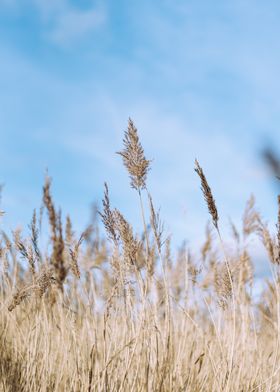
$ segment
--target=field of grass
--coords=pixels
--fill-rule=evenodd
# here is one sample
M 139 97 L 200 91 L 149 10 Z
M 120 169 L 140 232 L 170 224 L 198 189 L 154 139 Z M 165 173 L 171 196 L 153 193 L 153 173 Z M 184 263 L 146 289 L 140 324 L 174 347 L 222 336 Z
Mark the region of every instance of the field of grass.
M 70 217 L 64 218 L 56 207 L 51 194 L 51 181 L 47 177 L 43 188 L 42 209 L 34 212 L 27 237 L 18 230 L 1 234 L 0 261 L 0 391 L 50 392 L 57 391 L 136 391 L 192 391 L 227 392 L 280 391 L 280 350 L 279 343 L 280 321 L 280 197 L 278 223 L 275 234 L 271 234 L 255 207 L 253 197 L 248 201 L 243 217 L 243 228 L 240 232 L 232 225 L 232 240 L 234 247 L 227 246 L 220 231 L 218 208 L 204 172 L 196 160 L 195 167 L 198 177 L 198 196 L 204 196 L 212 223 L 207 227 L 205 240 L 200 249 L 190 250 L 183 245 L 175 255 L 165 234 L 160 215 L 146 186 L 146 180 L 151 164 L 146 158 L 133 123 L 130 119 L 120 154 L 129 175 L 131 188 L 139 195 L 139 216 L 142 216 L 143 232 L 137 234 L 118 209 L 111 206 L 108 186 L 105 184 L 102 210 L 97 214 L 106 230 L 106 238 L 100 234 L 97 218 L 82 234 L 75 234 Z M 254 264 L 250 254 L 249 243 L 253 235 L 265 246 L 272 275 L 258 299 L 253 294 L 255 281 Z M 48 246 L 40 246 L 40 239 L 49 233 Z M 42 225 L 42 215 L 48 216 L 49 227 Z

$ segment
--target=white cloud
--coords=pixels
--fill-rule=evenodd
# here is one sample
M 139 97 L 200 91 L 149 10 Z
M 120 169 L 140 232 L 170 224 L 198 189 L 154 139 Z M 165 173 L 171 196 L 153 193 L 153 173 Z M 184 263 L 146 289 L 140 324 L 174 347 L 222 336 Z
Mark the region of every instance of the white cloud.
M 93 31 L 104 23 L 105 19 L 105 15 L 104 10 L 95 10 L 83 11 L 75 9 L 68 9 L 58 14 L 54 21 L 53 25 L 51 29 L 47 34 L 51 41 L 63 46 L 67 46 L 73 42 L 73 40 L 77 40 L 84 37 Z
M 73 6 L 69 0 L 0 0 L 0 9 L 6 8 L 19 15 L 29 7 L 37 12 L 41 22 L 41 34 L 50 41 L 60 46 L 64 46 L 68 47 L 79 40 L 84 38 L 91 33 L 104 24 L 106 17 L 105 6 L 97 1 L 91 6 L 86 9 L 82 9 L 78 6 Z

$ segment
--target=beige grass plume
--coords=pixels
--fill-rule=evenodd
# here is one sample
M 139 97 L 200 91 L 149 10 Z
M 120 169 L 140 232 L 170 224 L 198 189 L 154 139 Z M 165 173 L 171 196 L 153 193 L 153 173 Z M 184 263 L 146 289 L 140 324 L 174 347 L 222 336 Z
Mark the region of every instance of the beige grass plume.
M 70 260 L 70 267 L 73 274 L 76 278 L 80 279 L 80 275 L 81 276 L 79 267 L 78 263 L 78 259 L 80 247 L 85 238 L 86 233 L 84 232 L 83 232 L 80 237 L 78 241 L 73 248 L 71 247 L 69 247 Z
M 13 296 L 8 306 L 8 310 L 11 311 L 17 306 L 21 304 L 25 299 L 35 293 L 41 298 L 43 296 L 53 283 L 58 283 L 54 276 L 52 269 L 44 267 L 39 275 L 38 275 L 33 284 L 27 284 L 23 287 L 21 289 L 17 289 L 16 293 Z
M 49 223 L 51 230 L 51 236 L 53 247 L 53 251 L 52 255 L 51 262 L 55 269 L 59 287 L 63 292 L 63 284 L 65 280 L 67 274 L 67 270 L 65 265 L 64 256 L 64 242 L 62 226 L 61 211 L 56 211 L 52 198 L 50 190 L 51 184 L 51 180 L 47 175 L 43 189 L 43 202 L 48 212 Z
M 114 214 L 116 222 L 116 227 L 119 233 L 120 238 L 122 242 L 123 250 L 125 259 L 132 265 L 135 264 L 136 260 L 137 253 L 139 250 L 140 245 L 136 238 L 134 236 L 132 226 L 128 223 L 124 217 L 118 209 L 114 209 Z
M 210 187 L 204 174 L 204 173 L 197 160 L 195 160 L 195 166 L 196 164 L 195 170 L 199 176 L 201 180 L 201 188 L 203 192 L 204 197 L 207 204 L 210 215 L 211 215 L 214 226 L 218 229 L 218 218 L 219 220 L 218 212 L 217 210 L 215 201 Z
M 104 188 L 104 197 L 102 201 L 103 206 L 103 210 L 101 213 L 99 210 L 99 214 L 101 218 L 103 224 L 107 233 L 107 236 L 109 240 L 113 241 L 114 244 L 117 245 L 119 238 L 119 236 L 116 229 L 116 220 L 115 216 L 114 211 L 111 210 L 109 194 L 109 191 L 107 183 L 105 181 Z
M 159 252 L 161 251 L 162 246 L 164 242 L 163 237 L 164 229 L 164 225 L 160 218 L 160 211 L 156 212 L 154 206 L 152 198 L 150 194 L 148 194 L 149 203 L 150 209 L 150 222 L 152 229 L 153 230 L 156 242 Z
M 142 146 L 139 140 L 137 129 L 134 125 L 133 121 L 129 118 L 127 131 L 125 132 L 125 136 L 123 140 L 124 146 L 124 150 L 117 153 L 122 156 L 124 165 L 128 170 L 131 182 L 131 187 L 139 191 L 146 187 L 146 181 L 148 170 L 149 172 L 150 161 L 145 158 L 144 151 Z

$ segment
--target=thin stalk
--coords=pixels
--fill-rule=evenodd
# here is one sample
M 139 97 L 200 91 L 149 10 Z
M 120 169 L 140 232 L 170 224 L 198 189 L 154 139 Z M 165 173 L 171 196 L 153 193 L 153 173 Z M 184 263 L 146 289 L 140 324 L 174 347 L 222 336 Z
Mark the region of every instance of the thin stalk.
M 230 373 L 227 381 L 226 390 L 228 390 L 229 382 L 233 366 L 233 361 L 235 344 L 236 336 L 236 300 L 235 296 L 233 283 L 230 270 L 230 267 L 227 255 L 225 250 L 223 241 L 220 232 L 218 225 L 216 228 L 220 242 L 222 250 L 224 254 L 226 266 L 229 277 L 231 288 L 232 295 L 233 313 L 233 329 L 232 344 L 231 348 L 230 365 Z
M 148 262 L 149 254 L 149 243 L 147 227 L 145 216 L 143 203 L 141 190 L 139 188 L 138 193 L 140 202 L 141 210 L 142 219 L 144 230 L 145 239 L 146 243 L 146 254 L 147 260 Z

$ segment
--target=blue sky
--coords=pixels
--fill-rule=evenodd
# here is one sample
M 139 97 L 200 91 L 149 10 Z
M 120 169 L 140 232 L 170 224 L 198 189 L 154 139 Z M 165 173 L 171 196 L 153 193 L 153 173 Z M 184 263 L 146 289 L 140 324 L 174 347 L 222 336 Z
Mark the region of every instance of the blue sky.
M 138 129 L 147 157 L 153 159 L 148 185 L 156 203 L 160 207 L 168 231 L 174 233 L 174 242 L 178 243 L 185 238 L 194 243 L 202 237 L 208 216 L 199 187 L 199 181 L 193 169 L 195 157 L 199 160 L 213 189 L 222 221 L 226 232 L 229 215 L 238 224 L 246 201 L 251 193 L 255 194 L 259 208 L 268 219 L 276 220 L 276 191 L 258 153 L 269 142 L 280 154 L 279 128 L 280 120 L 280 40 L 280 3 L 276 1 L 214 1 L 146 0 L 136 1 L 0 0 L 0 131 L 1 149 L 0 182 L 5 184 L 1 208 L 6 211 L 2 224 L 7 228 L 28 224 L 33 208 L 40 206 L 42 186 L 46 169 L 53 178 L 53 191 L 56 204 L 72 215 L 76 228 L 81 229 L 88 220 L 92 201 L 101 201 L 104 181 L 108 182 L 111 192 L 112 200 L 137 227 L 140 220 L 137 197 L 129 187 L 127 175 L 116 152 L 121 149 L 123 133 L 130 115 Z

